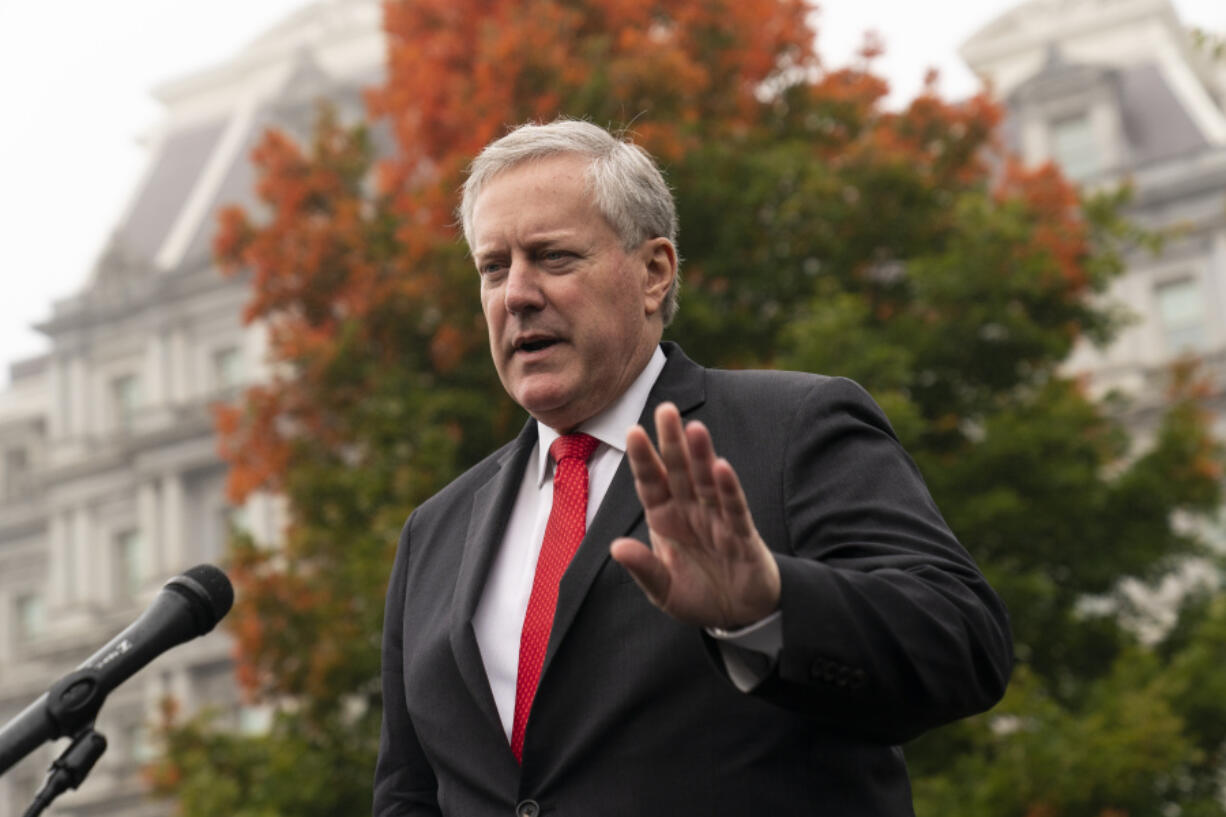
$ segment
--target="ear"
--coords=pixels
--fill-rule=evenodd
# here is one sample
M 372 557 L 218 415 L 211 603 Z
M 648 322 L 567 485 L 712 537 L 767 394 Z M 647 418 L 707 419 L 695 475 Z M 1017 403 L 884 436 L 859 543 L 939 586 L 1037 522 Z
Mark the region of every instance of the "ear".
M 644 302 L 646 314 L 650 316 L 659 313 L 677 273 L 677 255 L 675 247 L 669 239 L 662 237 L 646 240 L 640 248 L 641 257 L 644 265 Z

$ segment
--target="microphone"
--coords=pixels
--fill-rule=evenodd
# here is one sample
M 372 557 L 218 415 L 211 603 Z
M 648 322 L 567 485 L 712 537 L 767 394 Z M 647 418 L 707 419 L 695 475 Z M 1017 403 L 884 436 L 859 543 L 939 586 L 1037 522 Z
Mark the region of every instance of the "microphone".
M 212 565 L 202 563 L 169 580 L 140 617 L 73 671 L 55 682 L 48 691 L 0 729 L 0 775 L 43 743 L 65 736 L 72 736 L 93 723 L 107 695 L 115 688 L 163 652 L 186 641 L 209 632 L 230 610 L 234 597 L 233 587 L 223 571 Z

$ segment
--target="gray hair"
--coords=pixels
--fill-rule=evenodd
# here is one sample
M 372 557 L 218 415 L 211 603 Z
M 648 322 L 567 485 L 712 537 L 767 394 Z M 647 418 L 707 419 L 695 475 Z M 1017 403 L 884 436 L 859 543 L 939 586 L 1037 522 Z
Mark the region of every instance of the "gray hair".
M 587 177 L 598 209 L 629 251 L 651 238 L 666 237 L 675 247 L 678 227 L 674 200 L 660 170 L 650 155 L 640 147 L 586 121 L 561 119 L 548 124 L 524 124 L 486 146 L 470 165 L 458 212 L 465 239 L 471 249 L 473 245 L 473 213 L 476 200 L 486 184 L 500 173 L 523 163 L 563 154 L 575 154 L 589 158 Z M 679 274 L 674 279 L 661 310 L 664 325 L 670 323 L 677 309 Z

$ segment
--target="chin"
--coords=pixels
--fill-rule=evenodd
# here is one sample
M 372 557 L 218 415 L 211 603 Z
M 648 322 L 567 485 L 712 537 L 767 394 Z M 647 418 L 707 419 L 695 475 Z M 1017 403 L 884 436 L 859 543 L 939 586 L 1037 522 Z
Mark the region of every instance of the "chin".
M 555 388 L 543 388 L 539 386 L 523 386 L 513 394 L 513 398 L 532 416 L 552 426 L 554 418 L 564 417 L 573 401 L 570 394 L 561 389 Z

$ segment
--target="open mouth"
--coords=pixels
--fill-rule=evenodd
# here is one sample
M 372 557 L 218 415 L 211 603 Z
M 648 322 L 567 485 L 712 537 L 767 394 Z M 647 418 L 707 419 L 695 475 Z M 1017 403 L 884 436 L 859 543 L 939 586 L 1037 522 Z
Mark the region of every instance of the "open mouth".
M 558 340 L 551 338 L 540 338 L 533 339 L 519 343 L 516 347 L 516 351 L 530 352 L 534 352 L 542 350 L 558 343 Z

